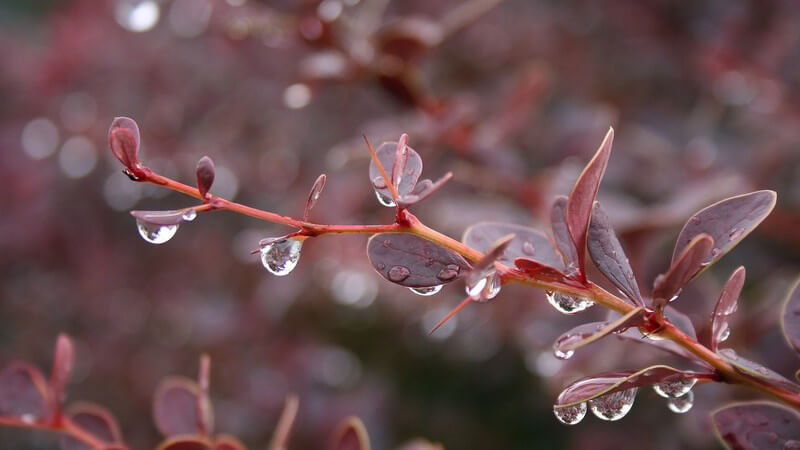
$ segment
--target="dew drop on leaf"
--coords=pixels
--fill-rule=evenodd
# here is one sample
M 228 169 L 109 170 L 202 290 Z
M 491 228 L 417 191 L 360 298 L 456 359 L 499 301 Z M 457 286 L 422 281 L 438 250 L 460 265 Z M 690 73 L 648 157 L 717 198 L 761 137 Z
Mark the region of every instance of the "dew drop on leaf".
M 730 336 L 731 330 L 728 324 L 726 322 L 724 331 L 721 332 L 718 339 L 719 342 L 723 342 L 727 340 Z
M 380 191 L 376 190 L 375 193 L 378 200 L 380 204 L 386 207 L 394 207 L 397 205 L 396 204 L 391 197 L 383 194 Z
M 614 421 L 621 419 L 629 412 L 633 405 L 638 389 L 639 388 L 632 388 L 600 396 L 589 401 L 589 406 L 595 416 L 603 420 Z
M 444 285 L 436 285 L 436 286 L 417 288 L 409 288 L 410 291 L 418 295 L 425 296 L 431 296 L 436 294 L 441 291 Z
M 468 284 L 466 287 L 466 292 L 468 296 L 474 300 L 477 300 L 481 298 L 481 294 L 486 286 L 488 280 L 487 276 L 479 279 L 472 284 Z
M 302 247 L 302 242 L 294 239 L 280 239 L 267 244 L 261 248 L 261 260 L 264 267 L 271 273 L 278 276 L 284 276 L 289 274 L 297 265 Z
M 566 360 L 572 357 L 574 353 L 574 350 L 569 350 L 565 352 L 560 350 L 561 349 L 554 349 L 554 356 L 559 359 L 562 360 Z
M 410 271 L 407 267 L 403 266 L 396 265 L 391 267 L 388 272 L 388 277 L 390 281 L 396 282 L 400 282 L 404 280 L 410 276 Z
M 183 220 L 188 221 L 192 221 L 196 218 L 197 214 L 196 210 L 194 209 L 188 209 L 183 213 L 182 218 Z
M 587 406 L 585 402 L 577 405 L 562 407 L 554 406 L 553 411 L 558 420 L 563 423 L 569 425 L 575 425 L 582 421 L 587 412 Z
M 488 300 L 496 297 L 499 293 L 501 289 L 502 285 L 502 281 L 500 277 L 495 275 L 492 275 L 488 277 L 487 287 L 484 293 L 484 298 Z
M 442 269 L 437 275 L 438 279 L 445 282 L 449 281 L 453 279 L 458 275 L 460 271 L 460 267 L 454 264 L 449 264 Z
M 594 305 L 594 302 L 585 298 L 572 296 L 568 294 L 557 292 L 546 291 L 546 295 L 549 303 L 558 311 L 565 314 L 574 314 L 584 310 Z
M 177 224 L 165 225 L 152 223 L 137 219 L 137 226 L 140 236 L 146 241 L 153 244 L 162 244 L 170 240 L 177 232 L 179 225 Z
M 652 385 L 654 390 L 660 397 L 669 398 L 680 397 L 690 392 L 697 380 L 696 378 L 686 378 L 673 381 L 666 381 Z
M 692 408 L 694 399 L 694 393 L 690 390 L 685 395 L 678 397 L 668 399 L 667 404 L 668 408 L 673 412 L 679 414 L 686 413 Z

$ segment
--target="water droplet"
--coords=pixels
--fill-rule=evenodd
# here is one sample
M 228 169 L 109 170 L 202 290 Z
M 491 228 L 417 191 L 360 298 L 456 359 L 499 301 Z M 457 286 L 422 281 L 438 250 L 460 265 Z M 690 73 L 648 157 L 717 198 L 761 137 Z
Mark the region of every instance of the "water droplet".
M 686 378 L 672 381 L 666 381 L 653 385 L 654 391 L 660 396 L 666 398 L 681 397 L 689 392 L 698 380 L 695 378 Z
M 438 279 L 445 282 L 453 280 L 460 272 L 460 267 L 453 264 L 449 264 L 442 269 L 437 275 Z
M 546 291 L 548 301 L 558 311 L 565 314 L 574 314 L 584 310 L 594 305 L 594 302 L 585 298 L 572 296 L 568 294 L 557 292 Z
M 377 269 L 381 271 L 385 269 L 385 264 L 383 263 L 378 263 L 376 267 Z
M 309 104 L 311 100 L 312 94 L 311 90 L 308 85 L 301 83 L 298 83 L 291 85 L 285 89 L 283 97 L 284 103 L 289 109 L 299 109 L 303 108 Z
M 719 337 L 719 342 L 723 342 L 727 340 L 730 336 L 731 330 L 727 323 L 726 322 L 724 332 L 723 330 Z
M 569 425 L 574 425 L 579 423 L 585 417 L 587 410 L 587 406 L 585 402 L 577 405 L 562 407 L 554 406 L 553 411 L 558 420 L 563 423 Z
M 603 420 L 614 421 L 621 419 L 629 412 L 633 405 L 638 389 L 639 388 L 631 388 L 598 397 L 589 401 L 589 406 L 595 416 Z
M 425 296 L 431 296 L 436 294 L 441 291 L 443 285 L 437 285 L 435 286 L 419 288 L 409 288 L 412 292 L 418 295 Z
M 742 228 L 736 228 L 730 232 L 729 238 L 732 242 L 742 236 L 744 229 Z
M 527 241 L 526 240 L 523 244 L 522 248 L 523 252 L 524 253 L 530 256 L 534 256 L 535 254 L 535 246 L 531 243 Z
M 409 277 L 410 271 L 407 267 L 403 266 L 396 265 L 391 267 L 388 272 L 388 277 L 390 281 L 396 282 L 400 282 L 404 280 Z
M 718 257 L 720 255 L 721 251 L 720 249 L 715 247 L 711 251 L 711 257 L 714 258 Z
M 669 398 L 667 402 L 668 408 L 673 412 L 679 414 L 686 413 L 692 408 L 694 399 L 694 394 L 692 391 L 688 391 L 685 395 L 679 397 Z
M 565 352 L 557 348 L 555 348 L 553 353 L 555 357 L 562 360 L 566 360 L 572 357 L 574 353 L 574 350 L 569 350 Z
M 302 247 L 302 242 L 294 239 L 281 239 L 272 242 L 261 248 L 261 257 L 262 263 L 267 270 L 271 273 L 278 276 L 284 276 L 289 274 L 297 265 Z
M 183 220 L 188 221 L 192 221 L 196 218 L 197 214 L 196 210 L 194 209 L 188 209 L 183 213 L 182 218 Z
M 166 225 L 152 223 L 141 220 L 137 220 L 137 226 L 140 236 L 146 241 L 153 244 L 162 244 L 170 240 L 176 233 L 178 229 L 178 224 Z
M 469 283 L 466 287 L 466 292 L 468 296 L 474 300 L 477 300 L 481 298 L 481 294 L 486 286 L 488 281 L 487 276 L 479 279 L 471 285 Z
M 491 275 L 493 276 L 488 277 L 487 287 L 484 293 L 484 299 L 488 300 L 492 299 L 498 295 L 501 289 L 502 285 L 502 281 L 500 277 L 495 275 Z
M 372 184 L 375 189 L 385 189 L 387 186 L 383 176 L 377 176 L 372 180 Z
M 375 189 L 375 193 L 378 200 L 380 204 L 386 207 L 394 207 L 397 205 L 389 195 L 385 195 L 380 191 Z

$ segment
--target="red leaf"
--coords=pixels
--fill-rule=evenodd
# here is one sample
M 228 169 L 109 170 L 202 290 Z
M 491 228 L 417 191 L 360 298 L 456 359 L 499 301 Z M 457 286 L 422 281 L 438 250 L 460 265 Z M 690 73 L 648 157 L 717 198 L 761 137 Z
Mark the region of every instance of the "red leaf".
M 789 291 L 782 310 L 782 319 L 781 323 L 784 336 L 789 344 L 796 352 L 800 353 L 800 277 L 793 284 Z
M 184 377 L 172 376 L 162 381 L 156 391 L 153 406 L 153 416 L 156 427 L 165 437 L 190 434 L 203 433 L 204 431 L 201 427 L 199 406 L 201 401 L 202 394 L 200 389 L 194 381 Z
M 160 443 L 156 450 L 213 450 L 214 448 L 213 443 L 208 439 L 200 436 L 188 435 L 181 435 L 168 438 Z
M 550 219 L 555 242 L 559 251 L 562 256 L 564 264 L 576 269 L 579 265 L 577 252 L 566 222 L 566 210 L 568 198 L 564 196 L 558 196 L 552 205 Z
M 113 120 L 108 132 L 109 145 L 114 155 L 128 170 L 133 171 L 139 168 L 138 152 L 140 145 L 140 134 L 138 126 L 134 120 L 127 117 L 118 117 Z
M 333 444 L 331 447 L 332 450 L 370 450 L 370 443 L 368 434 L 361 420 L 357 417 L 351 416 L 346 419 L 339 427 L 334 437 Z
M 463 275 L 471 267 L 459 254 L 430 241 L 408 233 L 384 233 L 372 236 L 368 242 L 367 251 L 369 259 L 373 267 L 378 273 L 389 281 L 407 287 L 415 288 L 437 286 L 451 282 Z
M 600 272 L 620 290 L 634 305 L 643 306 L 644 302 L 630 264 L 605 212 L 601 207 L 599 202 L 595 202 L 592 218 L 588 233 L 588 249 L 591 257 Z
M 320 174 L 310 190 L 309 194 L 304 211 L 303 218 L 304 221 L 307 221 L 309 213 L 316 204 L 324 188 L 326 181 L 326 174 Z
M 725 284 L 715 306 L 711 321 L 710 349 L 716 353 L 719 342 L 724 341 L 723 336 L 729 329 L 729 324 L 730 316 L 736 312 L 738 299 L 745 280 L 745 268 L 741 266 L 733 272 Z
M 562 258 L 547 235 L 535 229 L 519 225 L 496 222 L 482 222 L 470 226 L 465 232 L 461 242 L 474 249 L 484 253 L 488 251 L 491 244 L 501 237 L 511 234 L 516 235 L 497 261 L 503 264 L 512 265 L 515 258 L 529 258 L 559 269 L 564 267 Z
M 714 244 L 713 239 L 708 235 L 704 233 L 696 236 L 692 240 L 683 250 L 677 258 L 673 259 L 673 263 L 666 273 L 658 276 L 654 282 L 653 297 L 653 304 L 656 306 L 662 306 L 667 304 L 674 296 L 678 294 L 685 284 L 689 282 L 702 268 Z
M 17 362 L 11 364 L 0 372 L 0 415 L 14 417 L 26 421 L 37 421 L 44 420 L 48 414 L 48 410 L 51 400 L 50 388 L 43 375 L 38 369 L 23 362 Z
M 782 405 L 769 402 L 747 402 L 722 407 L 712 413 L 712 420 L 718 438 L 725 443 L 729 449 L 780 450 L 795 448 L 800 444 L 800 415 L 795 411 Z
M 90 403 L 81 403 L 72 404 L 66 413 L 73 424 L 77 426 L 101 441 L 110 445 L 117 444 L 122 444 L 122 439 L 118 423 L 112 414 L 104 407 Z M 91 450 L 87 445 L 71 437 L 63 437 L 60 442 L 61 450 Z
M 213 184 L 215 176 L 215 167 L 212 159 L 208 156 L 203 156 L 198 162 L 196 168 L 196 174 L 197 186 L 201 196 L 205 198 L 208 192 Z

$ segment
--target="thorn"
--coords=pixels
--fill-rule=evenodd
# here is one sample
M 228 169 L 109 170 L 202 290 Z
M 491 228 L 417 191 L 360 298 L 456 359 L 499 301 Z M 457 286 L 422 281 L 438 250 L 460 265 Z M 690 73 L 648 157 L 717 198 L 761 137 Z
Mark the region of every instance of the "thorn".
M 466 297 L 461 303 L 451 310 L 448 314 L 443 317 L 429 333 L 431 335 L 447 322 L 472 301 L 472 297 Z

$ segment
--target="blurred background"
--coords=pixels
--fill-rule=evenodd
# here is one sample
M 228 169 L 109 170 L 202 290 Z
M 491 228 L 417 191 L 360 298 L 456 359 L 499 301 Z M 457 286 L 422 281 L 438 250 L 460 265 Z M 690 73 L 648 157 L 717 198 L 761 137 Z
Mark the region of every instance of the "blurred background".
M 306 242 L 296 271 L 281 278 L 269 275 L 251 253 L 261 238 L 287 232 L 285 228 L 226 213 L 202 214 L 164 245 L 152 245 L 139 238 L 130 209 L 169 209 L 194 205 L 188 197 L 129 181 L 107 148 L 106 131 L 114 116 L 129 115 L 141 125 L 143 162 L 159 172 L 193 185 L 195 161 L 207 153 L 217 164 L 216 194 L 281 214 L 300 216 L 312 181 L 323 171 L 329 180 L 312 220 L 340 224 L 388 223 L 394 212 L 377 204 L 367 172 L 369 160 L 362 133 L 375 144 L 406 134 L 426 163 L 424 176 L 435 179 L 451 169 L 454 180 L 412 211 L 431 227 L 458 238 L 469 224 L 484 220 L 505 221 L 547 229 L 549 203 L 567 192 L 611 125 L 617 130 L 614 151 L 600 195 L 645 291 L 667 266 L 678 230 L 691 213 L 724 197 L 758 189 L 776 189 L 779 204 L 765 223 L 711 270 L 690 284 L 675 305 L 704 329 L 723 281 L 737 265 L 747 265 L 748 278 L 728 345 L 789 377 L 800 363 L 783 342 L 777 324 L 780 302 L 800 266 L 800 4 L 790 0 L 750 1 L 709 0 L 676 4 L 667 1 L 439 0 L 115 0 L 6 0 L 0 3 L 0 350 L 0 365 L 22 358 L 48 370 L 56 334 L 68 332 L 77 344 L 77 365 L 67 400 L 90 400 L 114 411 L 132 448 L 151 448 L 160 440 L 151 418 L 151 397 L 160 379 L 172 373 L 195 377 L 200 353 L 212 356 L 211 388 L 218 430 L 236 435 L 252 448 L 265 448 L 288 392 L 300 395 L 300 409 L 290 448 L 322 449 L 337 423 L 351 413 L 363 418 L 377 450 L 395 448 L 419 436 L 453 449 L 719 448 L 709 431 L 708 412 L 730 400 L 747 398 L 751 393 L 720 385 L 697 387 L 694 409 L 677 416 L 649 389 L 641 389 L 631 413 L 613 424 L 588 417 L 574 428 L 558 424 L 550 407 L 560 389 L 573 380 L 595 372 L 664 363 L 689 368 L 668 354 L 609 337 L 563 362 L 552 355 L 552 340 L 572 326 L 606 317 L 599 306 L 575 316 L 563 316 L 548 305 L 542 292 L 507 285 L 493 302 L 471 305 L 433 336 L 427 331 L 463 297 L 463 285 L 448 286 L 437 295 L 423 298 L 381 279 L 366 261 L 364 236 L 326 236 Z M 0 428 L 0 448 L 53 448 L 55 440 L 45 433 Z

